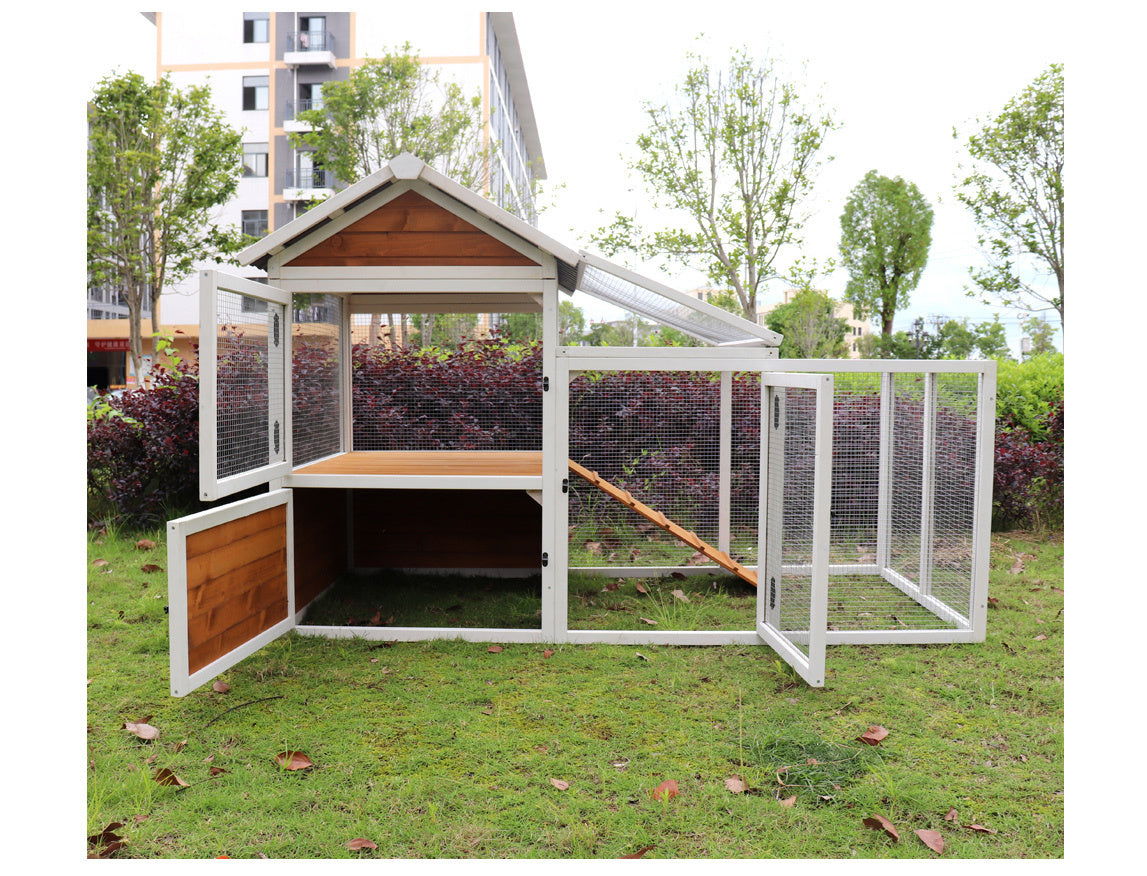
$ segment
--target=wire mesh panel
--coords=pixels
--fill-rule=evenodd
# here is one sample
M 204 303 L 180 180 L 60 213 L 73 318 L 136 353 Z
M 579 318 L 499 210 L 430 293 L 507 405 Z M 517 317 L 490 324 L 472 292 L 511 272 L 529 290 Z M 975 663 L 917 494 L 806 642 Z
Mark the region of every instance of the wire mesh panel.
M 352 387 L 353 449 L 361 451 L 438 450 L 540 450 L 542 445 L 542 369 L 540 344 L 510 345 L 464 334 L 456 341 L 447 336 L 432 344 L 424 344 L 411 327 L 421 322 L 409 316 L 401 324 L 396 321 L 394 335 L 384 323 L 372 337 L 356 322 L 354 329 Z M 448 317 L 478 315 L 434 314 L 436 326 Z
M 201 329 L 200 492 L 203 499 L 213 499 L 256 485 L 288 471 L 287 398 L 287 349 L 289 345 L 288 294 L 280 290 L 248 279 L 231 277 L 212 271 L 201 273 Z
M 341 410 L 340 401 L 343 369 L 341 337 L 343 302 L 338 296 L 294 295 L 292 304 L 292 458 L 296 466 L 340 452 L 342 448 Z

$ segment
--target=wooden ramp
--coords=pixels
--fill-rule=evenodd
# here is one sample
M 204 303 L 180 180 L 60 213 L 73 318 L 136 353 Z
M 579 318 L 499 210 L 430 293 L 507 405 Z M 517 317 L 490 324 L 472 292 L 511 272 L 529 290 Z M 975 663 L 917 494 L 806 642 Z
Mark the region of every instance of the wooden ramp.
M 670 520 L 661 512 L 655 510 L 637 500 L 627 491 L 623 490 L 602 478 L 596 473 L 569 459 L 569 469 L 580 477 L 623 504 L 632 509 L 676 538 L 697 551 L 721 567 L 756 587 L 758 582 L 756 573 L 732 559 L 728 554 L 717 549 L 701 539 L 692 532 L 686 530 Z

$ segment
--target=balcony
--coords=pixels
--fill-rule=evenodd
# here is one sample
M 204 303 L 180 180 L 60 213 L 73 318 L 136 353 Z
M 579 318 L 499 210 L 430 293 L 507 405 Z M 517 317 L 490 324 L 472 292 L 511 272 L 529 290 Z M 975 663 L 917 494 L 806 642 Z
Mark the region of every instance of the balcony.
M 314 168 L 294 171 L 286 171 L 283 193 L 284 201 L 307 201 L 326 198 L 334 194 L 334 177 L 331 172 L 323 169 Z
M 289 132 L 308 132 L 314 129 L 313 124 L 297 119 L 298 114 L 306 111 L 322 109 L 324 103 L 321 98 L 303 99 L 295 101 L 286 101 L 283 129 Z
M 334 37 L 326 31 L 296 31 L 287 33 L 287 43 L 283 61 L 289 66 L 303 66 L 320 65 L 335 68 Z

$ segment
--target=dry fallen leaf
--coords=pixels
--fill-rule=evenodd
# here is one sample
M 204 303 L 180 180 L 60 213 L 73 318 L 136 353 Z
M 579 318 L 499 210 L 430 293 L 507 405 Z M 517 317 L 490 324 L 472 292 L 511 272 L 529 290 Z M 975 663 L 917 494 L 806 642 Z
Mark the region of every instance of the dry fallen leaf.
M 620 859 L 637 859 L 643 857 L 646 853 L 654 848 L 653 845 L 644 847 L 632 854 L 620 856 Z
M 638 592 L 644 594 L 648 594 L 647 588 L 639 581 L 635 583 L 635 587 Z
M 735 794 L 744 793 L 747 789 L 746 783 L 738 776 L 733 776 L 724 780 L 726 789 Z
M 958 816 L 957 812 L 954 808 L 950 808 L 950 810 L 945 815 L 943 820 L 951 822 L 958 820 Z
M 282 768 L 293 771 L 313 768 L 314 765 L 307 755 L 298 751 L 285 751 L 275 756 L 274 761 Z
M 355 838 L 345 844 L 345 848 L 354 851 L 365 849 L 377 850 L 378 846 L 370 840 L 363 838 Z
M 153 726 L 147 723 L 134 723 L 128 722 L 123 725 L 123 728 L 131 732 L 139 738 L 150 741 L 159 737 L 159 730 Z
M 657 621 L 642 617 L 639 617 L 641 621 L 649 625 L 657 625 Z
M 885 817 L 878 815 L 874 815 L 863 819 L 863 825 L 872 829 L 877 830 L 881 830 L 895 841 L 899 840 L 898 833 L 893 825 Z
M 944 844 L 941 834 L 936 831 L 924 829 L 918 829 L 914 832 L 926 846 L 938 853 L 942 853 Z
M 659 800 L 663 798 L 668 801 L 679 794 L 677 783 L 673 780 L 665 780 L 653 792 L 654 799 Z
M 1024 570 L 1024 563 L 1022 558 L 1017 558 L 1011 567 L 1010 571 L 1013 575 L 1022 573 Z
M 857 740 L 873 746 L 878 744 L 888 735 L 888 731 L 880 725 L 871 725 L 866 732 L 857 738 Z
M 556 789 L 564 791 L 569 789 L 569 783 L 563 780 L 554 778 L 550 778 L 549 781 Z
M 217 679 L 212 686 L 213 691 L 217 693 L 227 693 L 230 689 L 230 685 Z
M 146 539 L 140 539 L 135 545 L 138 550 L 153 550 L 156 546 L 156 542 Z
M 965 829 L 991 834 L 996 834 L 997 830 L 978 824 L 973 824 L 971 825 L 964 825 Z
M 109 561 L 105 559 L 95 559 L 92 564 L 94 566 L 100 567 L 104 566 L 109 565 Z
M 796 795 L 793 795 L 785 799 L 779 801 L 781 806 L 787 808 L 793 808 L 795 804 L 796 800 Z
M 492 645 L 486 650 L 490 653 L 499 653 L 503 651 L 502 647 L 498 645 Z
M 96 850 L 88 856 L 94 858 L 108 858 L 120 849 L 126 846 L 126 842 L 115 832 L 125 825 L 121 822 L 111 822 L 99 833 L 88 837 L 86 842 Z
M 688 603 L 690 602 L 689 598 L 685 595 L 683 591 L 679 589 L 675 589 L 670 593 L 677 599 L 684 602 Z
M 170 769 L 162 768 L 155 773 L 153 778 L 158 783 L 165 786 L 173 785 L 181 788 L 186 787 L 190 787 L 190 785 L 175 774 Z
M 547 659 L 553 656 L 555 651 L 551 649 L 547 649 L 543 651 L 543 657 Z

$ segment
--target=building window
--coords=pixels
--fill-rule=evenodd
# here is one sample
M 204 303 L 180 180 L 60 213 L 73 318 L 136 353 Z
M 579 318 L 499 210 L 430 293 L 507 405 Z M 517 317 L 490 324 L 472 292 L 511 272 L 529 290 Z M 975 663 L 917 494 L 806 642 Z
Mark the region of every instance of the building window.
M 299 45 L 302 50 L 325 51 L 329 49 L 326 35 L 325 16 L 300 16 L 299 21 Z
M 300 83 L 298 87 L 299 89 L 299 98 L 297 110 L 299 112 L 322 109 L 323 105 L 322 94 L 323 83 Z
M 266 235 L 268 231 L 268 210 L 242 210 L 242 229 L 244 234 L 253 237 L 260 238 Z
M 269 76 L 250 76 L 243 78 L 243 110 L 267 110 L 269 106 Z
M 245 12 L 243 26 L 243 40 L 245 44 L 269 42 L 269 13 L 263 12 Z
M 268 143 L 244 143 L 243 177 L 268 177 Z

